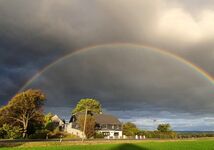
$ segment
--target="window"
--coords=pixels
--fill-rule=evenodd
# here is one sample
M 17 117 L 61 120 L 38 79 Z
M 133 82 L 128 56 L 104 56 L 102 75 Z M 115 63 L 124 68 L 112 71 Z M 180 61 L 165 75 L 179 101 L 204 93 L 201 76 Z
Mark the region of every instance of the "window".
M 105 136 L 109 136 L 111 134 L 108 132 L 103 132 L 104 137 Z
M 116 129 L 119 130 L 121 129 L 121 125 L 117 124 L 119 125 L 116 125 Z
M 114 135 L 115 136 L 119 136 L 119 132 L 115 132 Z
M 107 125 L 106 124 L 102 124 L 101 127 L 103 129 L 107 129 Z

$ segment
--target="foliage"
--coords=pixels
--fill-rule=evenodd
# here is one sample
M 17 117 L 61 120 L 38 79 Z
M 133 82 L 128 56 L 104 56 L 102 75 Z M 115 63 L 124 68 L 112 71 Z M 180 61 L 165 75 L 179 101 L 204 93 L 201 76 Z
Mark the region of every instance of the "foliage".
M 97 132 L 95 132 L 94 138 L 102 138 L 102 140 L 105 136 L 104 137 L 103 133 Z
M 29 123 L 27 131 L 27 135 L 29 135 L 33 134 L 38 130 L 43 130 L 45 126 L 44 125 L 44 120 L 43 116 L 39 116 L 41 117 L 36 119 L 37 120 L 34 119 L 30 120 Z
M 94 136 L 95 132 L 95 120 L 93 116 L 89 115 L 87 115 L 86 119 L 86 123 L 85 134 L 87 138 L 90 138 Z M 77 123 L 79 124 L 81 132 L 82 130 L 83 132 L 84 124 L 85 116 L 83 115 L 79 115 L 77 119 Z
M 54 138 L 58 138 L 62 136 L 65 136 L 68 134 L 65 135 L 65 133 L 61 131 L 59 126 L 58 123 L 54 122 L 52 119 L 53 116 L 55 116 L 51 113 L 49 113 L 44 116 L 43 117 L 43 124 L 40 125 L 40 128 L 37 128 L 34 133 L 29 136 L 30 139 L 37 139 Z
M 56 124 L 52 121 L 52 117 L 55 116 L 51 113 L 49 113 L 44 116 L 44 121 L 45 129 L 50 130 L 48 131 L 53 131 L 57 128 Z
M 195 138 L 210 137 L 214 137 L 214 132 L 187 132 L 178 132 L 170 131 L 166 132 L 154 131 L 142 131 L 138 134 L 141 135 L 145 135 L 147 139 L 148 138 L 152 138 L 169 139 L 180 139 Z
M 44 116 L 44 120 L 45 126 L 49 123 L 52 122 L 52 117 L 55 116 L 51 113 L 49 113 Z
M 23 137 L 26 137 L 26 133 L 28 132 L 30 122 L 33 121 L 38 122 L 42 122 L 43 118 L 43 112 L 42 107 L 44 103 L 45 97 L 45 95 L 39 90 L 31 90 L 31 89 L 17 94 L 10 100 L 8 104 L 0 109 L 0 112 L 4 114 L 3 118 L 2 116 L 0 117 L 2 120 L 6 120 L 7 122 L 8 123 L 12 125 L 18 125 L 22 127 L 23 129 Z
M 29 138 L 30 139 L 46 139 L 47 136 L 49 132 L 48 130 L 35 130 L 37 131 L 33 134 L 29 135 L 28 139 Z
M 54 131 L 57 127 L 55 123 L 53 122 L 48 122 L 50 123 L 46 124 L 45 129 L 49 130 L 50 131 Z
M 123 124 L 123 134 L 127 136 L 134 136 L 138 134 L 139 132 L 139 130 L 135 124 L 130 122 L 126 122 L 128 123 Z
M 8 123 L 9 120 L 7 119 L 5 115 L 6 109 L 6 107 L 1 107 L 0 110 L 0 127 L 4 126 L 3 125 L 3 124 Z
M 51 139 L 55 138 L 54 139 L 62 137 L 65 138 L 73 139 L 77 139 L 78 137 L 74 135 L 70 134 L 69 133 L 60 131 L 57 127 L 55 130 L 50 132 L 50 131 L 46 129 L 40 130 L 38 130 L 33 134 L 28 137 L 31 139 L 45 139 L 49 138 L 47 139 Z
M 22 129 L 20 127 L 16 126 L 12 126 L 8 124 L 4 124 L 0 129 L 0 138 L 5 139 L 16 139 L 21 137 Z
M 177 137 L 177 133 L 172 131 L 165 132 L 155 131 L 141 131 L 139 135 L 142 135 L 143 137 L 143 135 L 147 138 L 152 138 L 167 139 L 176 139 Z
M 1 126 L 0 131 L 0 139 L 4 139 L 6 137 L 7 133 Z
M 62 132 L 58 130 L 56 131 L 57 130 L 54 131 L 49 133 L 48 136 L 50 138 L 57 138 L 64 137 L 64 132 Z
M 158 131 L 163 132 L 167 132 L 171 131 L 171 127 L 170 124 L 159 124 L 157 128 Z
M 181 139 L 186 138 L 195 138 L 210 137 L 214 137 L 214 132 L 181 132 L 183 133 L 179 132 L 177 133 L 177 137 Z
M 102 111 L 101 105 L 99 101 L 95 99 L 85 98 L 87 99 L 81 99 L 73 110 L 72 113 L 74 114 L 78 112 L 82 112 L 86 110 L 86 108 L 92 112 L 97 113 L 103 112 Z
M 72 139 L 76 139 L 80 138 L 75 135 L 65 132 L 60 131 L 59 128 L 56 128 L 54 131 L 50 132 L 48 132 L 48 137 L 49 139 L 54 138 L 60 138 L 60 137 Z

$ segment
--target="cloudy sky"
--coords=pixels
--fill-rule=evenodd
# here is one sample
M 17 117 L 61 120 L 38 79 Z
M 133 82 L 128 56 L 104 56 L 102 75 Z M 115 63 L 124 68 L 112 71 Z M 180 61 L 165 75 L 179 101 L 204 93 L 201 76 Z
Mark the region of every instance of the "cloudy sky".
M 94 0 L 89 1 L 85 0 L 22 0 L 16 1 L 0 0 L 0 105 L 6 104 L 10 98 L 22 88 L 41 88 L 47 95 L 46 111 L 51 111 L 68 120 L 71 110 L 80 98 L 90 97 L 99 99 L 104 107 L 105 112 L 114 114 L 124 121 L 133 121 L 143 129 L 154 129 L 158 123 L 170 122 L 175 130 L 214 130 L 214 84 L 199 72 L 185 63 L 154 49 L 154 47 L 171 53 L 196 65 L 214 77 L 214 5 L 213 0 Z M 47 68 L 31 82 L 25 85 L 33 76 L 48 65 L 65 55 L 70 55 Z M 121 43 L 129 43 L 141 45 L 147 45 L 151 47 L 135 46 Z

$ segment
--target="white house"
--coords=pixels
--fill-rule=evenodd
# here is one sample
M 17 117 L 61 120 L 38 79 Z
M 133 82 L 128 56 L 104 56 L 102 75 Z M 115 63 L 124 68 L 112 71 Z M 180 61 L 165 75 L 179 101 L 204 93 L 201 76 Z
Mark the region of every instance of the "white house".
M 106 139 L 118 139 L 122 138 L 122 124 L 118 119 L 117 117 L 111 115 L 105 114 L 100 114 L 90 113 L 95 119 L 96 124 L 95 127 L 95 131 L 99 133 L 103 134 Z M 65 131 L 67 131 L 69 133 L 76 135 L 80 137 L 82 137 L 85 135 L 80 130 L 79 126 L 77 122 L 77 117 L 80 115 L 84 115 L 84 112 L 80 113 L 79 113 L 72 115 L 69 123 L 65 125 Z

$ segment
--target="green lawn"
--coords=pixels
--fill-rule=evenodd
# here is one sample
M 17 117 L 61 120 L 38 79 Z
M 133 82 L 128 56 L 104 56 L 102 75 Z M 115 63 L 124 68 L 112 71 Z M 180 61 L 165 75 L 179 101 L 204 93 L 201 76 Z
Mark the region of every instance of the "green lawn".
M 54 145 L 52 144 L 48 146 L 39 147 L 35 146 L 28 147 L 21 145 L 17 147 L 3 147 L 0 149 L 5 150 L 11 149 L 18 150 L 20 149 L 29 150 L 27 149 L 32 150 L 214 150 L 214 140 L 196 140 L 192 141 L 147 141 L 139 143 L 129 142 L 131 143 L 110 144 L 112 143 L 106 144 L 89 144 L 91 143 L 84 145 L 63 145 L 58 144 Z

